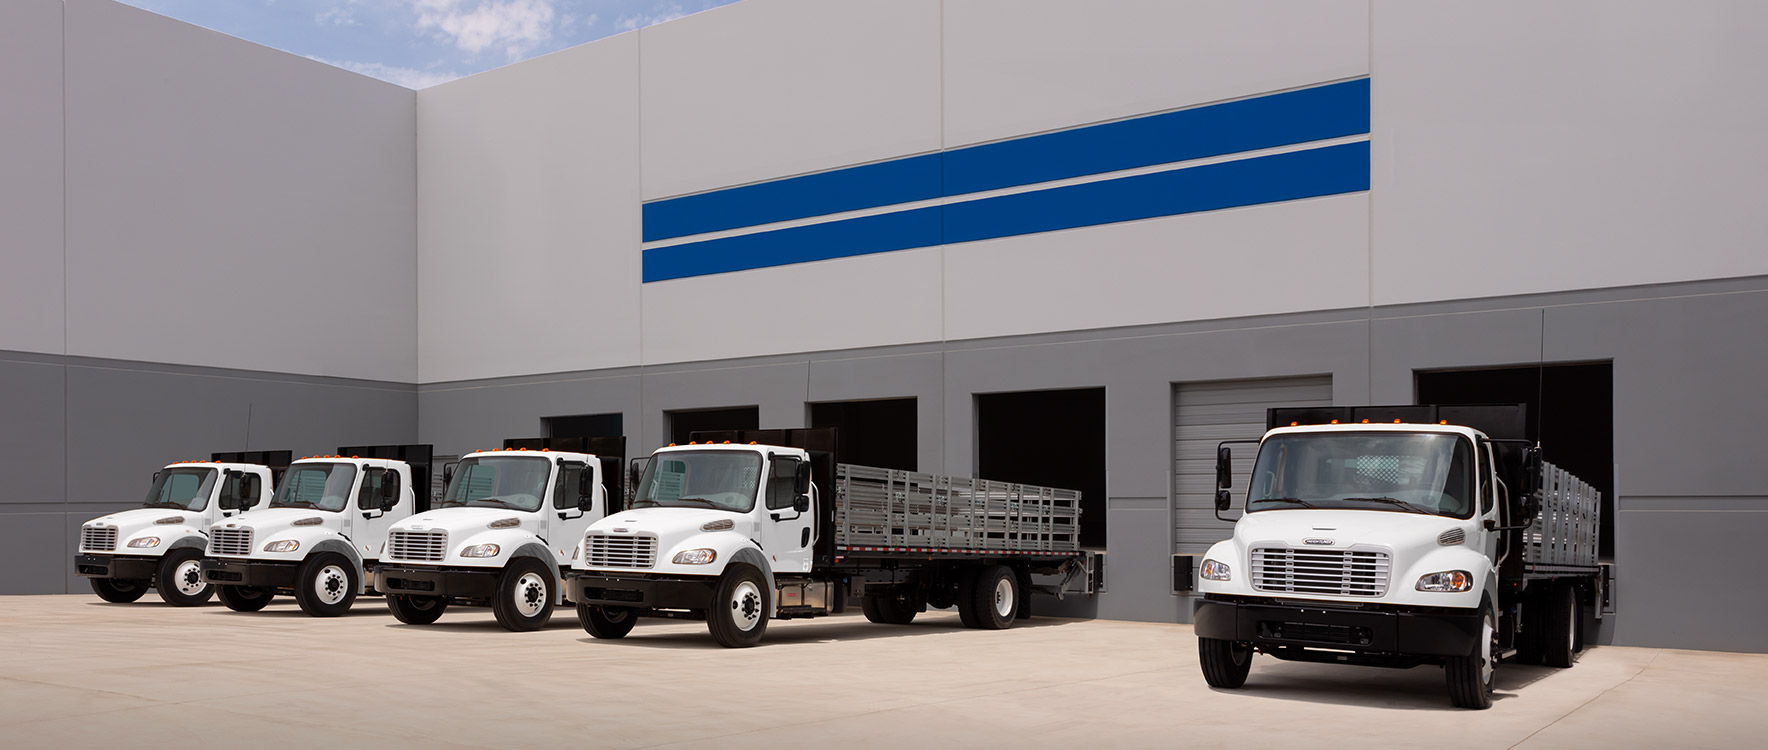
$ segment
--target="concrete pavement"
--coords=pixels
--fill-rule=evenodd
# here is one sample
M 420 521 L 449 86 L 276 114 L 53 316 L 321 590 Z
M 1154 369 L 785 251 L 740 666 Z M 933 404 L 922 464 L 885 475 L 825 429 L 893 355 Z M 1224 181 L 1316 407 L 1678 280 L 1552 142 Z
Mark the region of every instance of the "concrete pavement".
M 1245 690 L 1216 692 L 1203 683 L 1189 626 L 1038 618 L 1002 632 L 963 630 L 954 614 L 930 613 L 908 626 L 875 626 L 856 615 L 772 624 L 761 648 L 729 651 L 713 645 L 702 624 L 647 620 L 622 641 L 594 641 L 565 609 L 540 633 L 505 633 L 485 609 L 455 607 L 433 626 L 401 626 L 378 598 L 366 597 L 343 619 L 307 618 L 285 597 L 261 613 L 236 614 L 217 605 L 175 610 L 149 596 L 135 604 L 109 605 L 89 596 L 0 596 L 0 745 L 9 748 L 150 747 L 338 748 L 571 747 L 1002 747 L 1098 748 L 1200 745 L 1219 747 L 1733 748 L 1762 745 L 1768 725 L 1768 655 L 1612 647 L 1592 648 L 1572 670 L 1503 665 L 1495 706 L 1484 713 L 1449 708 L 1439 667 L 1395 670 L 1285 663 L 1259 656 Z

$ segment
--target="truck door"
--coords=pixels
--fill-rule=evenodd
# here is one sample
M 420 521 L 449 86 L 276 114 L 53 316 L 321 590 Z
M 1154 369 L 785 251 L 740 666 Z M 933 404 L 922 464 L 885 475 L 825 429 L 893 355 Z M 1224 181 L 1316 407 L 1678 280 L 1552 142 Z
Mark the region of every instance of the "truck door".
M 788 456 L 771 456 L 768 462 L 768 475 L 763 494 L 767 514 L 762 521 L 762 542 L 776 572 L 810 572 L 814 537 L 815 507 L 803 512 L 794 509 L 796 476 L 800 459 Z
M 405 490 L 400 472 L 393 468 L 365 467 L 365 473 L 357 492 L 356 511 L 360 515 L 352 520 L 351 539 L 358 552 L 368 559 L 378 559 L 392 524 L 411 514 L 416 502 Z M 398 501 L 389 508 L 384 498 L 390 495 Z
M 1492 444 L 1487 441 L 1479 455 L 1483 459 L 1484 470 L 1477 475 L 1481 481 L 1479 514 L 1483 525 L 1484 521 L 1491 521 L 1500 526 L 1506 523 L 1501 510 L 1504 498 L 1500 497 L 1496 467 L 1495 452 Z M 1488 558 L 1496 562 L 1500 554 L 1500 532 L 1488 532 L 1482 535 L 1485 539 L 1483 550 Z
M 546 519 L 548 530 L 546 539 L 560 567 L 568 566 L 573 549 L 582 539 L 589 524 L 606 514 L 605 498 L 594 495 L 588 496 L 588 508 L 584 507 L 584 497 L 580 491 L 584 472 L 590 470 L 585 463 L 561 460 L 552 491 L 552 511 Z

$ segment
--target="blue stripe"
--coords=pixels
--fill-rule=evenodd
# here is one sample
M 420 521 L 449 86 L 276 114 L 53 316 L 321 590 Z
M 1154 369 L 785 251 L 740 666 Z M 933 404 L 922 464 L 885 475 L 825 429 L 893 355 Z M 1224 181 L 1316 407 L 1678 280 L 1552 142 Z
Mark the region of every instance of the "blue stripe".
M 643 250 L 643 282 L 652 282 L 916 248 L 1363 191 L 1369 190 L 1369 143 L 1352 143 L 1065 187 Z
M 788 178 L 643 204 L 643 240 L 648 242 L 934 198 L 1294 144 L 1369 132 L 1369 80 L 1362 79 L 1046 134 Z

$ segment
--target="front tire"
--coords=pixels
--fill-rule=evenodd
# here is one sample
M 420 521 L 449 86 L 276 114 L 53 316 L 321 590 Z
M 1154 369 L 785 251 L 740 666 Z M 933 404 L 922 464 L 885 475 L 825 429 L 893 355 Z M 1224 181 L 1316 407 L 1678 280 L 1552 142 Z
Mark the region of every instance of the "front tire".
M 1237 689 L 1243 686 L 1249 673 L 1253 654 L 1251 644 L 1218 639 L 1198 637 L 1198 645 L 1200 666 L 1207 683 L 1214 688 Z
M 1540 638 L 1543 645 L 1543 663 L 1551 667 L 1570 668 L 1578 657 L 1579 628 L 1582 620 L 1582 607 L 1575 588 L 1568 584 L 1554 586 L 1542 602 L 1545 607 L 1540 620 L 1542 627 Z
M 196 606 L 208 602 L 214 595 L 213 587 L 203 579 L 201 568 L 202 551 L 196 548 L 187 547 L 167 551 L 156 568 L 155 583 L 158 594 L 168 604 L 181 607 Z
M 140 599 L 146 592 L 149 585 L 144 581 L 102 578 L 89 578 L 92 590 L 101 600 L 111 603 L 129 603 Z
M 630 608 L 616 607 L 605 607 L 580 603 L 576 603 L 576 609 L 579 621 L 587 633 L 598 639 L 619 639 L 630 633 L 636 623 L 637 616 Z
M 511 632 L 526 632 L 539 630 L 549 622 L 553 611 L 556 573 L 554 569 L 534 558 L 517 558 L 508 565 L 501 577 L 493 603 L 493 610 L 498 622 Z
M 913 605 L 895 592 L 889 592 L 880 594 L 866 594 L 862 600 L 862 609 L 865 616 L 870 622 L 881 624 L 904 625 L 912 623 L 918 613 Z
M 354 566 L 346 557 L 333 552 L 317 554 L 301 565 L 296 577 L 295 598 L 302 611 L 311 616 L 320 617 L 337 617 L 348 611 L 357 595 L 358 581 Z
M 389 609 L 397 620 L 407 625 L 425 625 L 433 623 L 443 614 L 448 604 L 447 600 L 441 597 L 408 595 L 404 594 L 387 594 L 386 599 Z
M 1019 580 L 1012 569 L 1004 565 L 991 565 L 980 570 L 975 577 L 971 593 L 972 628 L 999 630 L 1009 628 L 1017 617 L 1019 601 Z
M 770 613 L 765 579 L 757 569 L 746 565 L 733 565 L 720 580 L 710 607 L 706 614 L 710 634 L 719 645 L 729 648 L 747 648 L 758 644 L 766 630 Z
M 1457 707 L 1478 710 L 1483 710 L 1491 707 L 1495 666 L 1496 619 L 1489 606 L 1484 611 L 1481 633 L 1469 656 L 1449 657 L 1445 662 L 1445 674 L 1452 704 Z
M 223 605 L 234 612 L 255 612 L 264 609 L 273 598 L 275 593 L 270 589 L 258 587 L 229 585 L 217 585 L 218 596 Z

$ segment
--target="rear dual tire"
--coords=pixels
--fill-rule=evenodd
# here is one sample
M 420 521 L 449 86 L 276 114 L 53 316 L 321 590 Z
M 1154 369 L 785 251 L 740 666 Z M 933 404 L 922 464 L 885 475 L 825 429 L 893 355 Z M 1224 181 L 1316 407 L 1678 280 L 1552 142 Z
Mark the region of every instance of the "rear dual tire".
M 1544 608 L 1540 617 L 1541 630 L 1539 635 L 1542 645 L 1542 663 L 1552 667 L 1569 668 L 1575 663 L 1581 646 L 1580 631 L 1583 615 L 1583 609 L 1576 588 L 1569 584 L 1561 584 L 1553 587 L 1541 602 Z
M 978 567 L 960 581 L 957 604 L 961 620 L 966 627 L 997 630 L 1009 628 L 1018 617 L 1021 597 L 1021 579 L 1010 567 L 998 564 Z
M 899 593 L 889 591 L 877 594 L 866 594 L 862 600 L 862 610 L 866 618 L 871 622 L 881 624 L 904 625 L 912 623 L 918 613 L 915 603 Z

